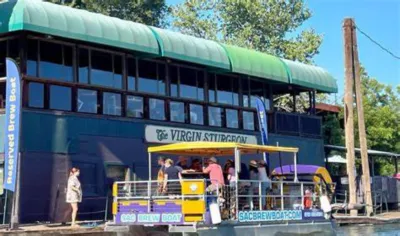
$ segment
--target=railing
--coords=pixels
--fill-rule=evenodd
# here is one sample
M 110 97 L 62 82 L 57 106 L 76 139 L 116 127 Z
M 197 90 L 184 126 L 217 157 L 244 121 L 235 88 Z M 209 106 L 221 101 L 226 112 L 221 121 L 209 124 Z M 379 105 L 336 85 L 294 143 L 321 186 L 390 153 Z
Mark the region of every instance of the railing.
M 193 222 L 201 222 L 205 223 L 210 220 L 210 205 L 216 202 L 219 206 L 222 220 L 237 220 L 239 212 L 248 211 L 256 211 L 273 210 L 277 211 L 292 210 L 302 210 L 321 209 L 319 197 L 326 193 L 326 186 L 319 183 L 306 182 L 273 181 L 269 182 L 242 180 L 230 185 L 225 185 L 211 184 L 208 180 L 198 180 L 168 181 L 166 190 L 160 189 L 160 183 L 156 181 L 143 181 L 115 182 L 113 189 L 114 201 L 113 208 L 114 220 L 117 215 L 116 223 L 125 223 L 139 216 L 134 216 L 130 219 L 125 217 L 121 220 L 121 215 L 141 213 L 148 214 L 181 214 L 182 220 L 173 223 L 177 225 Z
M 274 129 L 276 133 L 300 136 L 320 138 L 322 135 L 322 119 L 321 117 L 291 113 L 275 112 L 274 121 L 275 119 L 275 125 Z

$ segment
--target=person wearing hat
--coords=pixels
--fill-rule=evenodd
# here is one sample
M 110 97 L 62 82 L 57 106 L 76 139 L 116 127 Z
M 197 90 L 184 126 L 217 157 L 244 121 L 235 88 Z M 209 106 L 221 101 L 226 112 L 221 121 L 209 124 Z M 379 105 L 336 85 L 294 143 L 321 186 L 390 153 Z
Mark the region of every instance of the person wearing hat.
M 264 160 L 260 160 L 258 164 L 258 177 L 261 182 L 261 201 L 264 205 L 263 206 L 265 209 L 267 205 L 265 199 L 266 201 L 267 189 L 268 191 L 271 187 L 271 181 L 269 177 L 269 169 L 267 164 Z
M 178 163 L 177 161 L 176 166 L 179 166 L 182 170 L 186 170 L 190 168 L 188 167 L 187 162 L 187 158 L 183 156 L 179 156 L 178 159 Z
M 224 178 L 222 168 L 217 162 L 216 158 L 214 157 L 212 157 L 208 159 L 208 163 L 209 163 L 208 167 L 203 169 L 203 173 L 208 174 L 209 174 L 210 180 L 211 180 L 211 184 L 215 186 L 213 187 L 219 187 L 224 186 Z
M 255 198 L 255 194 L 258 188 L 258 183 L 259 179 L 258 174 L 259 176 L 258 168 L 258 164 L 256 160 L 251 160 L 249 164 L 250 179 L 251 183 L 249 190 L 248 199 L 248 203 L 250 207 L 250 210 L 253 210 L 254 206 L 253 199 Z

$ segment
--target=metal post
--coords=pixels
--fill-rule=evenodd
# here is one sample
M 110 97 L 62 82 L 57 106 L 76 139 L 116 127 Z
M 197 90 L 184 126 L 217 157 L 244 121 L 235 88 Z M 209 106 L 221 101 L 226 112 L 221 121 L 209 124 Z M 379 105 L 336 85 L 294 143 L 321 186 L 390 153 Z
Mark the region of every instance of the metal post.
M 302 200 L 301 201 L 302 209 L 304 209 L 304 185 L 302 181 L 301 183 L 301 198 Z
M 5 224 L 6 216 L 7 212 L 8 196 L 8 191 L 9 190 L 5 189 L 5 201 L 3 211 L 4 211 L 3 214 L 3 224 Z
M 236 177 L 235 190 L 236 204 L 235 208 L 236 219 L 238 219 L 239 201 L 238 193 L 238 189 L 239 175 L 241 163 L 240 156 L 240 149 L 239 151 L 236 147 L 235 150 L 235 167 Z
M 151 188 L 152 172 L 151 174 L 152 170 L 151 155 L 151 153 L 148 154 L 149 171 L 149 178 L 147 186 L 148 186 L 148 212 L 150 212 L 151 208 Z
M 297 153 L 294 153 L 294 170 L 295 168 L 294 173 L 295 176 L 294 177 L 294 182 L 298 182 L 297 171 Z
M 17 158 L 18 158 L 17 162 L 16 185 L 16 190 L 13 194 L 13 203 L 11 215 L 10 229 L 13 230 L 14 230 L 18 229 L 19 221 L 19 216 L 20 190 L 20 180 L 21 158 L 21 154 L 19 151 Z
M 261 181 L 257 181 L 259 182 L 259 209 L 261 212 L 262 208 L 262 190 L 261 192 L 262 188 Z
M 398 161 L 396 156 L 394 156 L 395 164 L 395 171 L 396 173 L 395 174 L 399 173 L 398 172 Z
M 104 222 L 107 222 L 108 214 L 108 208 L 109 194 L 109 190 L 107 191 L 106 200 L 105 211 Z
M 283 183 L 281 179 L 280 183 L 281 187 L 280 185 L 281 191 L 280 190 L 281 194 L 281 210 L 284 210 L 284 202 L 283 193 L 284 195 L 283 188 Z

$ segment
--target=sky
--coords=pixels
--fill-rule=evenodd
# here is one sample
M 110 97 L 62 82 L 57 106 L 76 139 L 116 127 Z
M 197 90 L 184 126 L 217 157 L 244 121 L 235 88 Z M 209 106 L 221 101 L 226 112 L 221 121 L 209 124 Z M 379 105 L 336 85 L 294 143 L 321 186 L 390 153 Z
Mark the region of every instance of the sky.
M 314 28 L 318 34 L 323 34 L 323 42 L 319 50 L 319 54 L 315 56 L 314 60 L 315 64 L 322 67 L 331 73 L 337 80 L 339 90 L 337 97 L 340 101 L 344 91 L 344 65 L 343 38 L 342 25 L 344 18 L 349 17 L 354 18 L 356 25 L 375 40 L 395 54 L 400 57 L 400 0 L 305 0 L 307 5 L 313 13 L 312 17 L 302 25 L 300 29 Z M 359 58 L 361 63 L 366 69 L 369 75 L 377 79 L 382 83 L 395 86 L 400 85 L 400 60 L 396 59 L 385 52 L 364 36 L 357 32 Z M 167 0 L 167 3 L 174 4 L 182 2 L 182 0 Z

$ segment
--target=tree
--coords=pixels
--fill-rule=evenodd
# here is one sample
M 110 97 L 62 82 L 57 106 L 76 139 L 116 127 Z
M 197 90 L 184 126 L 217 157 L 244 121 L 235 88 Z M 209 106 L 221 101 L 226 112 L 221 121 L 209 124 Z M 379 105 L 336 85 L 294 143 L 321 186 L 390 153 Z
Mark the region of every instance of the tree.
M 169 8 L 165 2 L 165 0 L 97 0 L 48 0 L 51 2 L 59 4 L 66 5 L 71 7 L 83 9 L 93 12 L 100 13 L 106 15 L 140 23 L 153 26 L 160 27 L 167 27 L 167 17 L 169 10 Z
M 382 84 L 374 78 L 370 77 L 363 67 L 361 70 L 361 78 L 364 113 L 368 148 L 381 151 L 400 153 L 400 88 L 396 89 L 389 85 Z M 374 156 L 375 162 L 375 173 L 383 175 L 392 175 L 395 168 L 393 164 L 393 160 L 386 157 L 376 158 L 380 156 Z M 355 146 L 359 147 L 357 113 L 355 113 Z
M 296 31 L 305 21 L 311 17 L 311 13 L 302 0 L 289 0 L 283 1 L 279 0 L 259 1 L 216 0 L 215 1 L 201 0 L 194 1 L 187 0 L 184 3 L 174 6 L 172 11 L 173 19 L 172 26 L 184 33 L 199 37 L 201 37 L 269 53 L 277 56 L 312 64 L 312 57 L 318 53 L 318 49 L 322 42 L 322 36 L 315 33 L 312 29 L 302 31 L 297 34 Z

